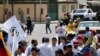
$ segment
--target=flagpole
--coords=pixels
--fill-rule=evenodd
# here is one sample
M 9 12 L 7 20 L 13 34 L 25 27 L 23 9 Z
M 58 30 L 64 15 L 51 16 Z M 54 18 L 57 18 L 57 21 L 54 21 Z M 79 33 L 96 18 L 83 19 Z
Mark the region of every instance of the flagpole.
M 79 0 L 77 0 L 78 10 L 79 8 Z

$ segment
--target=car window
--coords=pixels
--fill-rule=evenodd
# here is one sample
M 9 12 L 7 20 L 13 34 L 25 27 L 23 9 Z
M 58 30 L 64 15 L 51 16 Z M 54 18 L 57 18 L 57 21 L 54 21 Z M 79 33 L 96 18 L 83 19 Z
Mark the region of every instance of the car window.
M 96 27 L 100 26 L 100 23 L 82 23 L 78 26 L 81 27 Z
M 87 11 L 85 10 L 74 10 L 74 13 L 85 13 Z

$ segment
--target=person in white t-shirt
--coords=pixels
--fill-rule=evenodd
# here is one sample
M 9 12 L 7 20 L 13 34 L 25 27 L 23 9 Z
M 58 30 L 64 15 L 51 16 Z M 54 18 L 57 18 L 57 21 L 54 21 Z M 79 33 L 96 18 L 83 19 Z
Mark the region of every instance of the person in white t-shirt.
M 49 45 L 49 38 L 43 38 L 42 41 L 44 43 L 40 46 L 39 47 L 40 51 L 39 52 L 39 56 L 52 56 L 52 52 Z
M 79 48 L 77 47 L 79 47 L 79 43 L 78 40 L 74 40 L 73 43 L 73 51 L 75 54 L 79 54 L 80 52 Z
M 89 40 L 87 39 L 93 36 L 92 35 L 92 34 L 89 27 L 84 28 L 86 29 L 86 32 L 84 36 L 85 37 L 85 41 Z
M 63 29 L 62 24 L 61 22 L 59 27 L 57 27 L 56 31 L 58 39 L 58 44 L 60 44 L 60 40 L 61 36 L 65 36 L 66 34 L 66 32 L 64 28 Z
M 51 23 L 49 15 L 46 15 L 46 24 L 45 28 L 46 30 L 46 34 L 48 34 L 48 30 L 49 30 L 51 34 L 52 32 L 50 27 L 50 23 Z
M 38 43 L 36 39 L 35 41 L 34 38 L 31 42 L 31 44 L 27 46 L 26 50 L 25 51 L 25 56 L 29 56 L 31 53 L 32 46 L 33 47 L 37 47 Z
M 63 50 L 63 48 L 66 44 L 66 38 L 64 37 L 63 36 L 60 40 L 61 42 L 59 46 L 57 47 L 62 50 Z
M 55 53 L 58 49 L 57 40 L 54 36 L 52 39 L 52 45 L 50 47 L 52 52 L 52 56 L 55 56 Z

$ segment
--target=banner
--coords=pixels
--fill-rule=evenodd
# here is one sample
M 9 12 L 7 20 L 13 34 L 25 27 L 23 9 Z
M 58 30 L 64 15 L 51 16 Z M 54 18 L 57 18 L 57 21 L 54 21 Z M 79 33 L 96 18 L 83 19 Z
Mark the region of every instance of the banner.
M 7 44 L 9 49 L 11 50 L 12 54 L 13 54 L 14 54 L 18 47 L 18 42 L 22 40 L 25 40 L 25 35 L 23 29 L 22 30 L 21 26 L 18 21 L 16 17 L 14 16 L 13 16 L 7 20 L 4 24 L 4 29 L 7 33 L 8 31 L 8 37 Z M 16 44 L 15 45 L 15 43 L 16 43 Z M 12 56 L 13 56 L 13 55 L 12 55 Z

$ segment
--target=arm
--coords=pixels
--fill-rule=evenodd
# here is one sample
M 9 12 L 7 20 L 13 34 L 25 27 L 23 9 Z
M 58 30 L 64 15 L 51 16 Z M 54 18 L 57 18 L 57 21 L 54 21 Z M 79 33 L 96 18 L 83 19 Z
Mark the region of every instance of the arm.
M 92 37 L 89 37 L 85 44 L 85 46 L 90 45 L 88 44 L 92 43 Z
M 28 46 L 25 51 L 25 56 L 29 56 L 30 54 L 31 50 Z
M 51 48 L 50 50 L 50 46 L 49 48 L 48 55 L 51 56 L 52 56 L 52 53 L 53 55 Z

